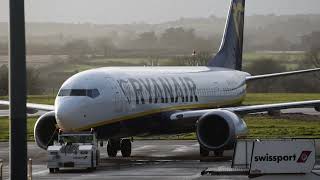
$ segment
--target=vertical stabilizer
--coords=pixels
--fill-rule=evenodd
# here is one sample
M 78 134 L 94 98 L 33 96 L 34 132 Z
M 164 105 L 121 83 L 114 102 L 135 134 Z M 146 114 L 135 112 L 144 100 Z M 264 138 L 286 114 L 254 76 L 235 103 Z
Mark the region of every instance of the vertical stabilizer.
M 209 62 L 208 66 L 222 67 L 239 70 L 243 69 L 242 68 L 242 62 L 243 40 L 244 18 L 245 0 L 231 0 L 231 3 L 227 19 L 223 37 L 219 50 L 215 57 L 211 58 Z

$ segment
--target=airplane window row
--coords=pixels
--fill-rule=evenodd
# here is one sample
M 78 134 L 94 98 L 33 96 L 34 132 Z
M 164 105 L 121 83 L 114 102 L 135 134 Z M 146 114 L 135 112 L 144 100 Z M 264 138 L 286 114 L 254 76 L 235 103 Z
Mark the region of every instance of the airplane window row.
M 67 96 L 86 96 L 91 98 L 95 98 L 99 96 L 100 94 L 98 90 L 99 89 L 61 89 L 58 94 L 58 96 L 62 96 L 60 97 Z
M 203 89 L 198 89 L 197 92 L 198 92 L 200 96 L 214 96 L 229 95 L 227 94 L 231 95 L 235 95 L 240 94 L 242 93 L 242 89 L 235 89 L 219 88 L 205 88 Z

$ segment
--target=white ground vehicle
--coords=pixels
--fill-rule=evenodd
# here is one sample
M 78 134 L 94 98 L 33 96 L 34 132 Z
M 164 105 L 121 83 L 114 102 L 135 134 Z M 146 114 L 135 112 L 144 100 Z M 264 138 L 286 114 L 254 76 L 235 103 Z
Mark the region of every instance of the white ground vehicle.
M 95 133 L 91 132 L 82 132 L 80 133 L 59 133 L 58 137 L 58 141 L 53 145 L 48 147 L 47 152 L 48 150 L 48 166 L 50 173 L 58 172 L 60 168 L 86 168 L 92 170 L 96 169 L 100 156 L 99 150 L 98 149 L 96 137 Z

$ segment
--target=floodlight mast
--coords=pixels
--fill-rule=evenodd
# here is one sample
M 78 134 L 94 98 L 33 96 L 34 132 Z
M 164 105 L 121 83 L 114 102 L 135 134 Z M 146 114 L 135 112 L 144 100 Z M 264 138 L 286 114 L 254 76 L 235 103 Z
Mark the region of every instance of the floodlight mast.
M 10 180 L 27 180 L 27 155 L 26 122 L 26 51 L 25 28 L 24 0 L 10 0 L 9 3 L 10 14 L 9 19 L 9 62 L 9 88 L 10 110 L 10 155 L 9 159 L 10 163 Z

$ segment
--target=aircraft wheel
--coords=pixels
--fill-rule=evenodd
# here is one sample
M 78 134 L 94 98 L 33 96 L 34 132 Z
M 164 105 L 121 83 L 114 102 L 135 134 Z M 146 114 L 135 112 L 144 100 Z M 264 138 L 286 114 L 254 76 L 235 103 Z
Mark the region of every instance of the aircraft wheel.
M 201 157 L 205 157 L 209 156 L 209 151 L 200 146 L 200 155 Z
M 100 165 L 99 164 L 100 158 L 100 151 L 98 149 L 96 152 L 96 166 Z
M 122 156 L 125 157 L 130 157 L 131 155 L 132 148 L 131 141 L 130 139 L 122 139 L 120 144 L 120 148 Z
M 54 173 L 54 168 L 49 168 L 49 173 Z
M 96 170 L 96 167 L 91 167 L 87 168 L 87 171 L 91 172 Z
M 214 151 L 214 155 L 217 157 L 222 157 L 224 152 L 223 150 L 216 150 L 218 151 Z
M 107 152 L 109 157 L 115 157 L 117 154 L 118 149 L 116 145 L 115 146 L 115 142 L 113 142 L 110 140 L 109 139 L 107 146 Z

